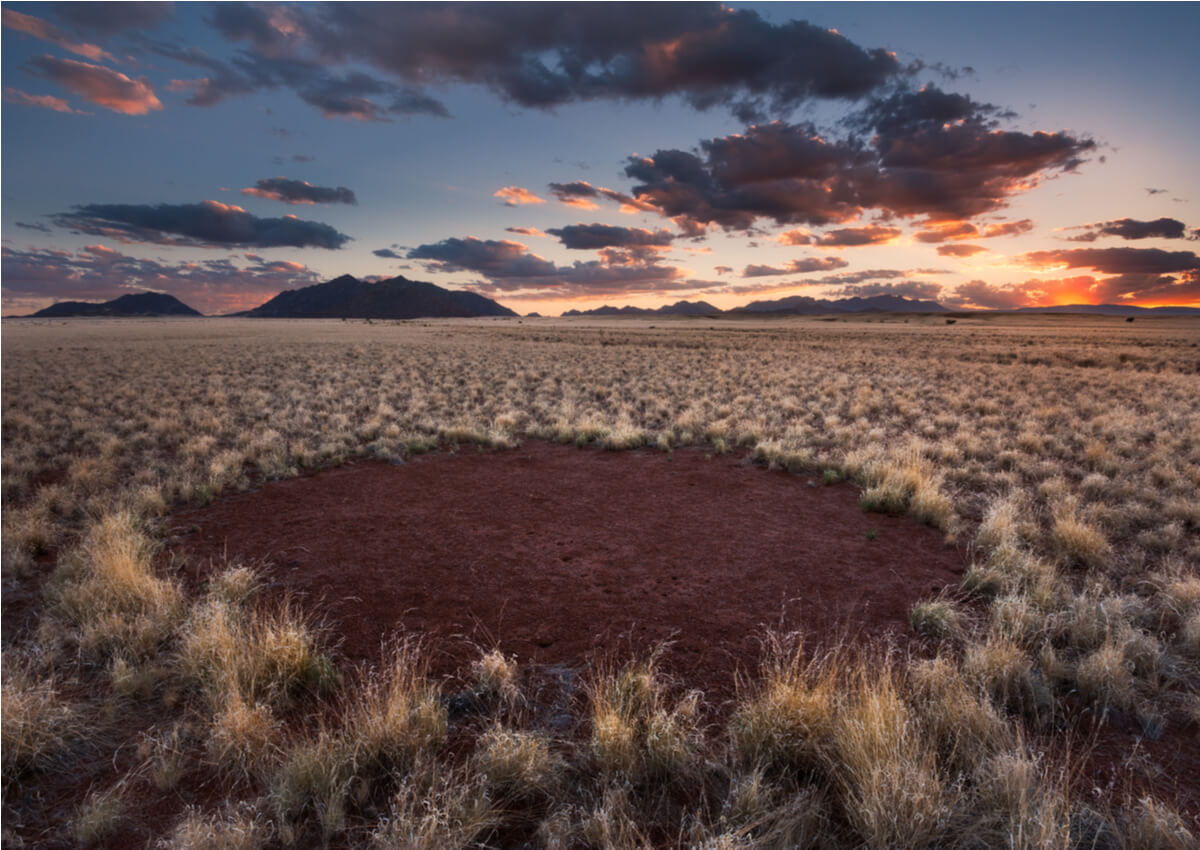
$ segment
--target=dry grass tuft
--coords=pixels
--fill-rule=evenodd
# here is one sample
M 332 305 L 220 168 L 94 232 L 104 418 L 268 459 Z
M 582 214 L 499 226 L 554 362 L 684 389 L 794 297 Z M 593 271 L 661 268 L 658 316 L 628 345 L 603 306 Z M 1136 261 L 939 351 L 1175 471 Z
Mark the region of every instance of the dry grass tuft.
M 206 814 L 200 810 L 191 807 L 168 836 L 161 840 L 157 846 L 163 850 L 258 850 L 265 845 L 271 836 L 271 830 L 268 820 L 252 805 L 241 805 L 228 812 L 217 814 Z
M 59 609 L 78 630 L 80 650 L 89 657 L 100 659 L 120 657 L 135 661 L 154 657 L 173 635 L 185 613 L 183 593 L 176 582 L 156 576 L 152 568 L 157 546 L 131 513 L 121 511 L 107 515 L 91 527 L 59 592 Z
M 471 762 L 473 772 L 477 774 L 494 799 L 518 803 L 525 801 L 548 799 L 560 791 L 566 764 L 551 748 L 551 740 L 537 733 L 505 729 L 495 724 L 479 737 Z
M 767 640 L 760 682 L 751 696 L 741 699 L 729 725 L 734 755 L 742 764 L 797 771 L 823 771 L 827 759 L 838 705 L 844 661 L 835 651 L 811 658 L 805 655 L 803 644 L 794 636 L 782 637 L 771 635 Z
M 686 784 L 697 778 L 702 758 L 703 739 L 696 724 L 700 694 L 692 691 L 673 703 L 667 695 L 667 688 L 652 657 L 645 661 L 631 663 L 617 672 L 601 668 L 588 684 L 592 727 L 589 748 L 593 760 L 602 775 L 621 778 L 635 784 Z
M 930 747 L 920 719 L 903 698 L 901 675 L 889 660 L 877 670 L 866 664 L 855 670 L 839 710 L 835 713 L 832 738 L 836 755 L 831 768 L 842 791 L 848 820 L 868 847 L 925 848 L 947 829 L 948 823 L 959 803 L 960 790 L 940 776 L 935 748 Z
M 5 787 L 25 771 L 47 768 L 66 753 L 72 741 L 83 734 L 81 720 L 76 710 L 61 698 L 54 677 L 39 677 L 21 660 L 7 655 L 2 666 L 2 736 L 0 742 Z

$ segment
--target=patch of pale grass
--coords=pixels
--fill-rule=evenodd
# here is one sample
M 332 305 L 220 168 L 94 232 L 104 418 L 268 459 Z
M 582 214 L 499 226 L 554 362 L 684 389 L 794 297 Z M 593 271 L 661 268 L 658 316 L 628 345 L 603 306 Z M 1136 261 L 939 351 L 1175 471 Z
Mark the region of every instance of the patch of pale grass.
M 497 649 L 491 649 L 471 664 L 471 674 L 477 693 L 488 701 L 494 701 L 504 705 L 514 705 L 520 698 L 518 683 L 518 668 L 515 658 L 507 657 Z
M 936 598 L 915 604 L 910 608 L 909 617 L 911 626 L 918 634 L 936 638 L 953 638 L 961 635 L 965 617 L 960 607 L 952 599 Z
M 491 726 L 477 739 L 470 766 L 488 789 L 494 799 L 515 802 L 550 798 L 561 790 L 561 784 L 566 764 L 552 749 L 550 740 L 543 735 L 533 732 L 506 729 L 498 725 Z
M 1110 639 L 1088 655 L 1079 663 L 1076 676 L 1077 686 L 1083 699 L 1102 711 L 1112 708 L 1128 710 L 1134 707 L 1137 696 L 1132 666 L 1127 661 L 1123 646 L 1118 639 Z
M 90 845 L 115 836 L 122 828 L 128 816 L 128 805 L 126 799 L 127 788 L 123 783 L 119 783 L 106 790 L 91 792 L 78 808 L 71 822 L 71 830 L 77 842 L 83 845 Z
M 890 661 L 875 669 L 866 664 L 854 671 L 849 690 L 833 719 L 833 742 L 836 754 L 832 769 L 843 796 L 847 817 L 861 840 L 869 847 L 924 848 L 944 832 L 959 803 L 959 788 L 944 781 L 938 770 L 936 751 L 925 736 L 921 720 L 903 698 L 900 674 Z
M 833 653 L 812 657 L 806 656 L 802 642 L 795 638 L 783 638 L 773 635 L 768 638 L 759 681 L 749 696 L 740 700 L 729 724 L 734 756 L 743 764 L 804 771 L 822 770 L 827 759 L 839 700 L 842 661 Z
M 119 511 L 107 515 L 93 525 L 76 555 L 76 574 L 67 580 L 59 592 L 60 609 L 78 629 L 80 648 L 88 655 L 104 658 L 120 655 L 132 660 L 154 657 L 172 635 L 182 619 L 185 610 L 183 594 L 177 582 L 154 575 L 153 563 L 157 547 L 130 512 Z
M 388 814 L 370 836 L 370 846 L 379 850 L 454 850 L 474 846 L 498 824 L 500 819 L 497 806 L 478 781 L 466 776 L 452 774 L 429 781 L 405 781 L 393 798 Z
M 445 740 L 448 729 L 448 718 L 439 687 L 428 679 L 427 660 L 416 642 L 406 641 L 391 646 L 383 669 L 369 676 L 359 688 L 347 710 L 345 721 L 344 742 L 359 770 L 373 776 L 386 776 L 397 771 L 406 772 L 423 756 L 433 753 Z
M 1111 546 L 1102 531 L 1091 525 L 1079 516 L 1073 502 L 1067 499 L 1061 500 L 1053 510 L 1053 518 L 1050 538 L 1056 555 L 1067 565 L 1094 569 L 1104 567 L 1112 556 Z
M 180 666 L 187 677 L 201 688 L 215 708 L 225 705 L 237 694 L 246 701 L 282 705 L 302 691 L 330 687 L 337 674 L 331 663 L 319 650 L 319 629 L 310 623 L 293 600 L 285 598 L 277 604 L 248 608 L 233 606 L 214 597 L 196 606 L 184 628 L 180 648 Z
M 969 685 L 954 660 L 943 654 L 932 659 L 915 662 L 908 669 L 911 706 L 924 726 L 930 741 L 935 747 L 942 764 L 960 772 L 969 770 L 982 760 L 1012 745 L 1013 732 L 979 687 Z
M 269 823 L 253 805 L 241 805 L 228 812 L 219 814 L 205 813 L 195 808 L 189 808 L 171 832 L 158 843 L 159 850 L 258 850 L 265 845 L 272 835 Z
M 1 689 L 3 710 L 0 716 L 0 751 L 2 758 L 4 781 L 6 785 L 26 770 L 45 768 L 55 763 L 83 731 L 78 713 L 60 695 L 54 678 L 38 676 L 18 659 L 8 656 L 3 660 Z
M 228 776 L 238 780 L 264 775 L 277 756 L 279 745 L 280 725 L 269 706 L 262 703 L 249 703 L 238 690 L 228 692 L 226 704 L 215 711 L 209 727 L 206 747 L 209 760 Z
M 1019 644 L 1003 637 L 989 635 L 982 641 L 969 643 L 964 654 L 962 668 L 967 681 L 985 690 L 997 706 L 1039 721 L 1048 720 L 1053 712 L 1052 696 L 1048 687 L 1034 668 L 1031 658 Z
M 686 783 L 695 778 L 701 762 L 703 742 L 697 725 L 699 694 L 692 691 L 675 702 L 669 698 L 653 657 L 645 661 L 630 663 L 617 672 L 601 667 L 587 686 L 591 707 L 591 732 L 588 749 L 597 768 L 604 776 L 618 776 L 634 783 Z

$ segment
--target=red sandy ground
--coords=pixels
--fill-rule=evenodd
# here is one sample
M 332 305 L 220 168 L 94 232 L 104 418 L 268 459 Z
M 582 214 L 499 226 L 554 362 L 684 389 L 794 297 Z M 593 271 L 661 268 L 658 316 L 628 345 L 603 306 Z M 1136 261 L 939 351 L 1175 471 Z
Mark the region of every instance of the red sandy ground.
M 911 604 L 957 582 L 965 566 L 962 554 L 944 543 L 943 535 L 908 518 L 862 513 L 851 485 L 820 486 L 810 478 L 765 469 L 733 456 L 709 455 L 700 450 L 613 452 L 529 442 L 514 450 L 482 453 L 473 448 L 422 456 L 402 465 L 359 463 L 307 477 L 281 481 L 175 517 L 195 578 L 223 559 L 265 562 L 267 577 L 279 587 L 306 595 L 309 607 L 326 615 L 350 660 L 377 660 L 383 636 L 398 632 L 431 637 L 435 672 L 452 672 L 494 645 L 526 665 L 577 668 L 596 657 L 642 655 L 668 641 L 662 663 L 686 684 L 719 696 L 731 694 L 734 672 L 756 670 L 766 627 L 862 637 L 906 629 Z

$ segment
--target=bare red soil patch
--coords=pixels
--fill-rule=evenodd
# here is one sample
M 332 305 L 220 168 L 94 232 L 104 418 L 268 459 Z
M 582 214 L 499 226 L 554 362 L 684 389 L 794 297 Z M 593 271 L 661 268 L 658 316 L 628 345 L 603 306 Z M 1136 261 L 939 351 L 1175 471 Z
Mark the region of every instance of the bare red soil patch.
M 435 671 L 452 672 L 493 644 L 525 664 L 576 667 L 599 655 L 643 654 L 662 642 L 670 642 L 662 662 L 688 685 L 719 695 L 731 692 L 734 670 L 756 670 L 765 628 L 801 629 L 814 635 L 877 636 L 889 630 L 906 631 L 910 604 L 957 581 L 966 563 L 936 532 L 908 518 L 862 513 L 851 485 L 821 486 L 805 477 L 761 468 L 734 456 L 709 456 L 701 450 L 610 452 L 531 442 L 509 451 L 441 453 L 418 457 L 401 466 L 369 461 L 276 483 L 176 516 L 194 578 L 202 578 L 222 557 L 267 562 L 266 575 L 281 588 L 302 593 L 331 623 L 347 658 L 375 660 L 384 637 L 395 632 L 433 637 Z

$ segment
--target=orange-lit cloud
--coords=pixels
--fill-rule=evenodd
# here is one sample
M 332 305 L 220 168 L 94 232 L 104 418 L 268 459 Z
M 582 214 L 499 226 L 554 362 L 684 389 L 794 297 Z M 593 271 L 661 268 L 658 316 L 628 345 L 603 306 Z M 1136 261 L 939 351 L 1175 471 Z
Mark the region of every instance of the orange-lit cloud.
M 122 114 L 131 115 L 142 115 L 164 109 L 146 78 L 132 79 L 124 74 L 100 66 L 68 59 L 58 59 L 47 55 L 29 59 L 29 66 L 37 75 L 55 82 L 92 103 Z
M 968 244 L 947 244 L 938 246 L 937 253 L 941 256 L 950 256 L 964 258 L 988 251 L 984 247 Z
M 536 228 L 528 227 L 505 227 L 506 232 L 510 232 L 515 234 L 527 236 L 532 236 L 544 238 L 548 238 L 548 234 Z
M 518 186 L 508 186 L 497 190 L 492 196 L 503 199 L 506 206 L 514 206 L 532 204 L 544 204 L 545 200 L 537 196 L 529 190 Z
M 95 61 L 117 62 L 114 56 L 96 45 L 75 41 L 57 27 L 44 20 L 18 12 L 7 7 L 2 10 L 2 20 L 3 26 L 25 33 L 34 37 L 54 44 L 67 50 Z
M 1009 235 L 1018 235 L 1031 231 L 1035 225 L 1032 220 L 1024 219 L 1017 221 L 996 222 L 978 226 L 972 222 L 958 220 L 935 222 L 930 227 L 913 234 L 916 241 L 927 243 L 939 243 L 951 240 L 962 240 L 992 238 Z
M 842 228 L 824 233 L 815 243 L 817 247 L 835 248 L 856 247 L 888 244 L 897 240 L 903 232 L 898 228 L 874 225 L 860 227 Z
M 14 88 L 10 87 L 4 90 L 3 98 L 5 102 L 50 109 L 57 112 L 76 114 L 87 114 L 74 109 L 64 99 L 48 95 L 31 95 Z

